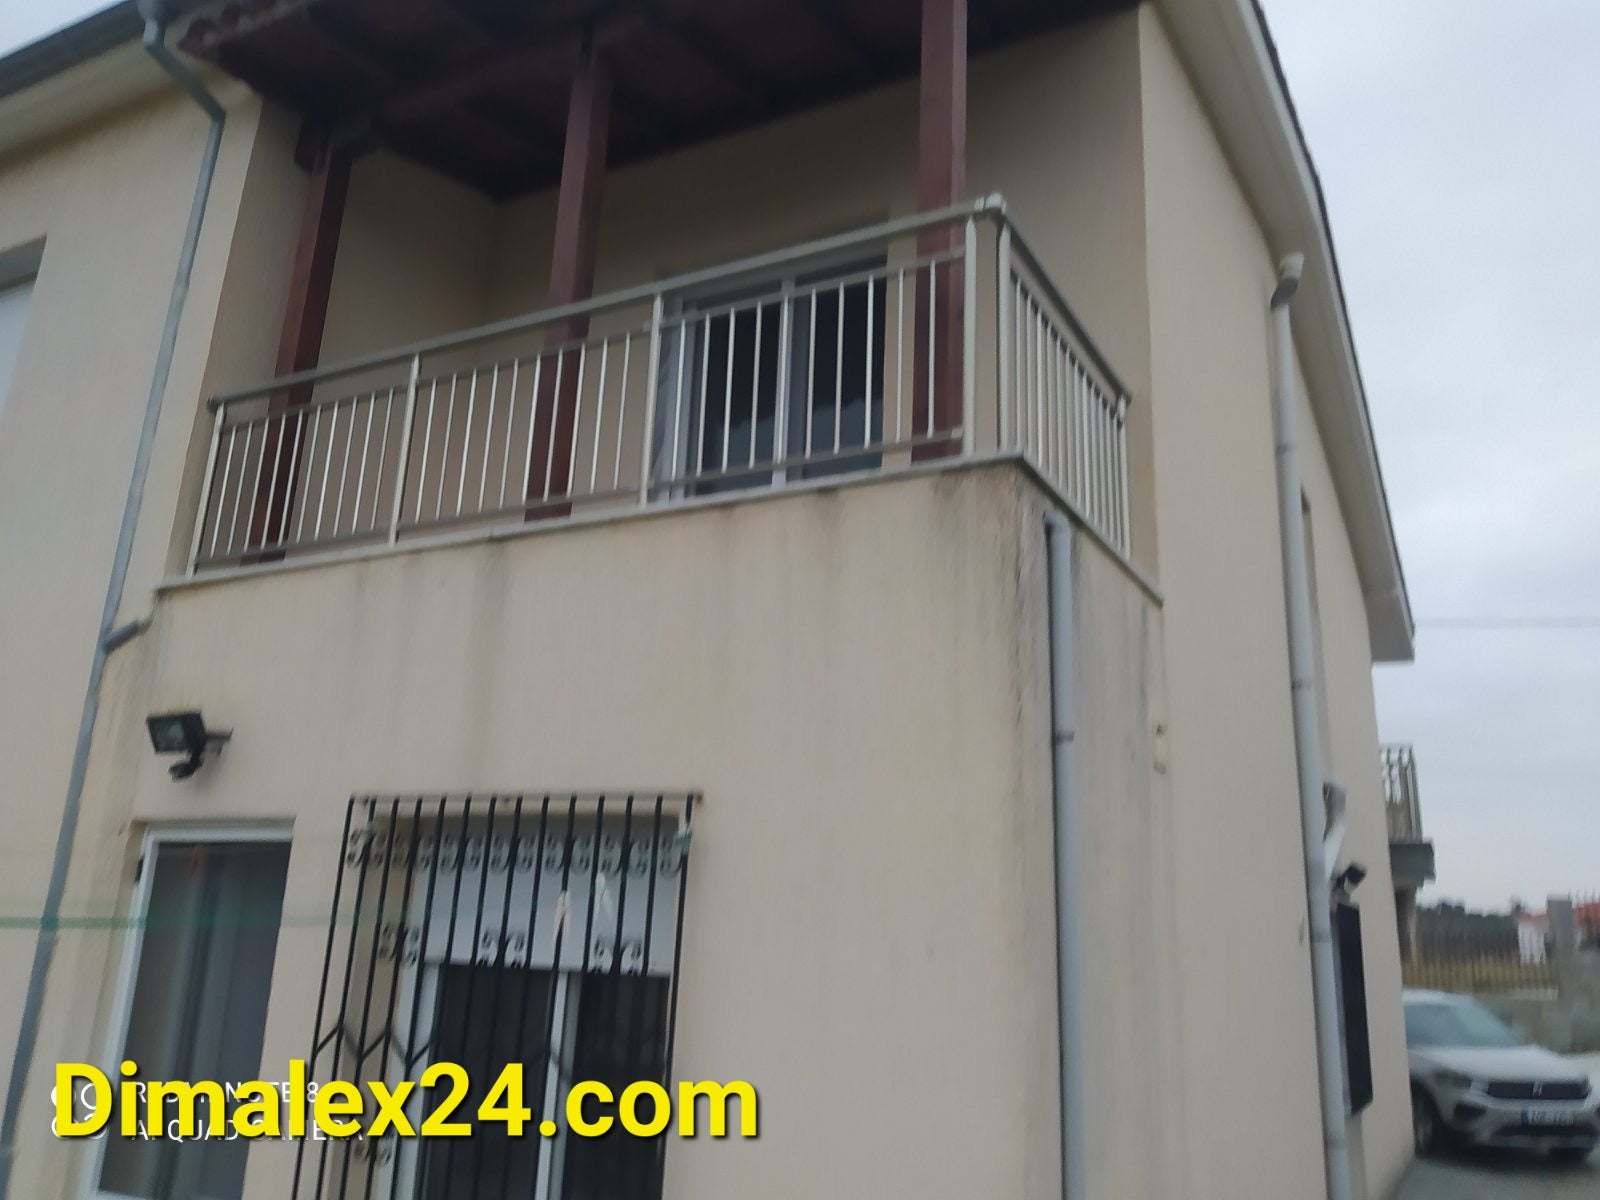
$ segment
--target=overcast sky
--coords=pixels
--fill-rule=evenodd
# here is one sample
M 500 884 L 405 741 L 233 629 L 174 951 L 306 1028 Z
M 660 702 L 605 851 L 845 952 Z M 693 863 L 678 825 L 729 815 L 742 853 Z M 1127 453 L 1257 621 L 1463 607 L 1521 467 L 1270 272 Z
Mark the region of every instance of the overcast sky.
M 1569 890 L 1600 892 L 1600 298 L 1600 0 L 1264 0 L 1327 196 L 1419 632 L 1417 663 L 1376 672 L 1382 736 L 1417 745 L 1427 831 L 1436 844 L 1439 878 L 1431 893 L 1489 906 Z M 0 52 L 100 7 L 79 0 L 0 1 Z M 1429 626 L 1434 619 L 1585 617 L 1590 627 L 1485 630 Z
M 1413 606 L 1420 622 L 1416 664 L 1377 670 L 1381 735 L 1417 745 L 1425 827 L 1435 843 L 1439 878 L 1432 894 L 1491 904 L 1571 889 L 1600 893 L 1600 266 L 1600 4 L 1585 0 L 1265 0 L 1292 90 L 1324 184 Z M 1585 617 L 1591 627 L 1496 630 L 1431 628 L 1429 620 L 1458 617 Z

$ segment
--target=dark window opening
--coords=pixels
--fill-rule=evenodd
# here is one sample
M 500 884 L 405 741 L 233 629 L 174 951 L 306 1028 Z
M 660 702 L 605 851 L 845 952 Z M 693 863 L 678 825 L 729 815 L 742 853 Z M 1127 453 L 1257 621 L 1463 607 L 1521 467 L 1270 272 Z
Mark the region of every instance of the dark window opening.
M 879 466 L 885 433 L 885 346 L 888 291 L 879 262 L 828 272 L 822 279 L 844 277 L 848 282 L 829 285 L 814 274 L 781 281 L 752 296 L 720 296 L 699 302 L 684 316 L 681 379 L 674 374 L 664 388 L 675 399 L 660 420 L 679 424 L 680 437 L 661 439 L 683 447 L 668 474 L 689 481 L 691 494 L 713 494 L 790 480 L 822 478 Z M 676 355 L 668 355 L 671 372 L 677 372 Z
M 1346 1058 L 1347 1091 L 1351 1115 L 1359 1113 L 1372 1103 L 1374 1096 L 1368 1029 L 1367 995 L 1365 983 L 1360 908 L 1347 903 L 1338 903 L 1333 910 L 1340 986 L 1340 998 Z

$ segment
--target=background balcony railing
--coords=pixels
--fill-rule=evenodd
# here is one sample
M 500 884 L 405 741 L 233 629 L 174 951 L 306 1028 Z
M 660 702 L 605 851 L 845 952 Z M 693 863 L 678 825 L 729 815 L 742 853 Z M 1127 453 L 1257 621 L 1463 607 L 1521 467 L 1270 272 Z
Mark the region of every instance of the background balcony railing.
M 1413 747 L 1408 744 L 1386 744 L 1380 748 L 1381 769 L 1390 842 L 1421 843 L 1423 837 L 1416 763 Z
M 214 400 L 211 444 L 190 555 L 190 572 L 266 562 L 475 526 L 493 526 L 901 467 L 922 459 L 1014 452 L 1024 455 L 1113 547 L 1128 552 L 1127 393 L 996 198 L 954 209 L 906 218 L 295 376 Z

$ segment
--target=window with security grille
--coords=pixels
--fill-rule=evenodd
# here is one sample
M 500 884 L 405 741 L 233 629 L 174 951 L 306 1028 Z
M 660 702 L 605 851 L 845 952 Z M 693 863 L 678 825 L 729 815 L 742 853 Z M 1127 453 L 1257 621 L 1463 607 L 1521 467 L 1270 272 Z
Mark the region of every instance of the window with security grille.
M 579 1138 L 566 1130 L 565 1095 L 576 1082 L 597 1080 L 617 1094 L 634 1081 L 668 1082 L 691 797 L 638 795 L 354 800 L 329 931 L 326 973 L 310 1067 L 314 1079 L 416 1081 L 435 1063 L 457 1063 L 471 1082 L 449 1120 L 472 1123 L 470 1137 L 380 1138 L 301 1145 L 294 1196 L 319 1199 L 373 1195 L 435 1200 L 514 1196 L 540 1200 L 655 1200 L 662 1191 L 663 1142 L 614 1132 L 599 1138 Z M 520 1136 L 478 1115 L 508 1063 L 521 1064 L 527 1124 Z M 448 1089 L 412 1092 L 405 1113 L 418 1130 Z M 552 1136 L 539 1131 L 547 1119 L 557 1126 Z

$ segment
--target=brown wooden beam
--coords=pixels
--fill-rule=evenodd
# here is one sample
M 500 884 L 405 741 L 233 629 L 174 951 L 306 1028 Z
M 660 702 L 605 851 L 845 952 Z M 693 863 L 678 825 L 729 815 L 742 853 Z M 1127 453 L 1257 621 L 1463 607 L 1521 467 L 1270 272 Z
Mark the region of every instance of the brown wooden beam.
M 589 298 L 593 293 L 601 200 L 609 138 L 612 81 L 610 71 L 590 43 L 580 53 L 571 88 L 548 293 L 552 308 Z M 529 475 L 528 502 L 566 496 L 577 398 L 577 370 L 556 370 L 553 362 L 542 372 Z M 546 355 L 561 353 L 556 347 L 582 342 L 589 332 L 588 316 L 571 317 L 548 333 Z M 570 511 L 570 502 L 530 506 L 529 517 L 558 516 Z
M 892 72 L 889 57 L 877 43 L 862 30 L 852 14 L 859 12 L 859 0 L 808 0 L 815 20 L 829 31 L 836 41 L 850 44 L 853 52 L 867 65 L 874 75 L 885 76 Z
M 450 68 L 419 84 L 388 98 L 373 115 L 380 119 L 403 120 L 429 114 L 443 108 L 462 103 L 523 74 L 540 59 L 549 59 L 561 51 L 561 47 L 538 45 L 491 52 Z
M 966 189 L 967 79 L 967 0 L 923 0 L 919 104 L 918 205 L 923 212 L 945 207 L 963 199 Z M 961 421 L 964 290 L 960 264 L 952 261 L 921 273 L 917 290 L 914 397 L 915 429 L 922 435 L 931 427 L 935 435 L 954 431 Z M 927 230 L 917 239 L 920 256 L 946 253 L 957 245 L 955 228 Z M 960 439 L 948 438 L 915 448 L 913 459 L 937 458 L 958 452 Z M 931 372 L 929 365 L 929 338 L 934 339 Z
M 767 82 L 738 54 L 727 47 L 722 37 L 702 19 L 677 4 L 670 11 L 656 5 L 645 10 L 655 30 L 664 33 L 705 66 L 756 113 L 765 114 L 777 109 L 776 101 Z
M 963 197 L 966 186 L 967 78 L 967 0 L 923 0 L 919 118 L 918 204 L 925 211 L 953 204 Z
M 651 97 L 621 77 L 613 73 L 610 82 L 612 107 L 624 114 L 626 127 L 632 130 L 640 143 L 638 149 L 645 154 L 662 153 L 677 141 L 675 131 L 661 120 L 659 115 L 665 107 L 662 102 Z
M 570 94 L 561 183 L 558 194 L 555 234 L 548 298 L 551 305 L 565 304 L 590 297 L 593 288 L 599 215 L 609 133 L 611 81 L 609 69 L 592 50 L 580 56 Z
M 289 294 L 276 365 L 279 376 L 314 368 L 319 360 L 341 227 L 347 199 L 352 165 L 351 155 L 336 147 L 324 147 L 311 170 L 295 250 Z
M 375 118 L 404 119 L 420 116 L 467 101 L 503 83 L 517 79 L 539 63 L 557 63 L 592 50 L 598 52 L 649 27 L 641 12 L 630 11 L 612 17 L 591 30 L 553 29 L 507 46 L 494 34 L 493 48 L 446 68 L 385 98 L 370 114 Z
M 318 146 L 310 173 L 296 244 L 276 363 L 276 375 L 280 377 L 311 369 L 319 363 L 342 221 L 348 194 L 352 157 L 345 147 L 333 145 L 319 131 L 303 130 L 302 147 Z M 255 503 L 248 546 L 277 543 L 290 520 L 295 481 L 290 470 L 300 455 L 277 449 L 286 421 L 269 426 L 261 461 L 276 463 L 273 474 L 263 473 Z M 268 413 L 279 412 L 312 399 L 312 385 L 304 384 L 272 395 Z
M 881 67 L 874 55 L 864 48 L 854 31 L 846 27 L 832 10 L 821 8 L 810 0 L 788 0 L 788 5 L 792 10 L 802 13 L 812 25 L 830 39 L 843 58 L 846 70 L 851 79 L 859 83 L 871 83 L 881 76 Z

